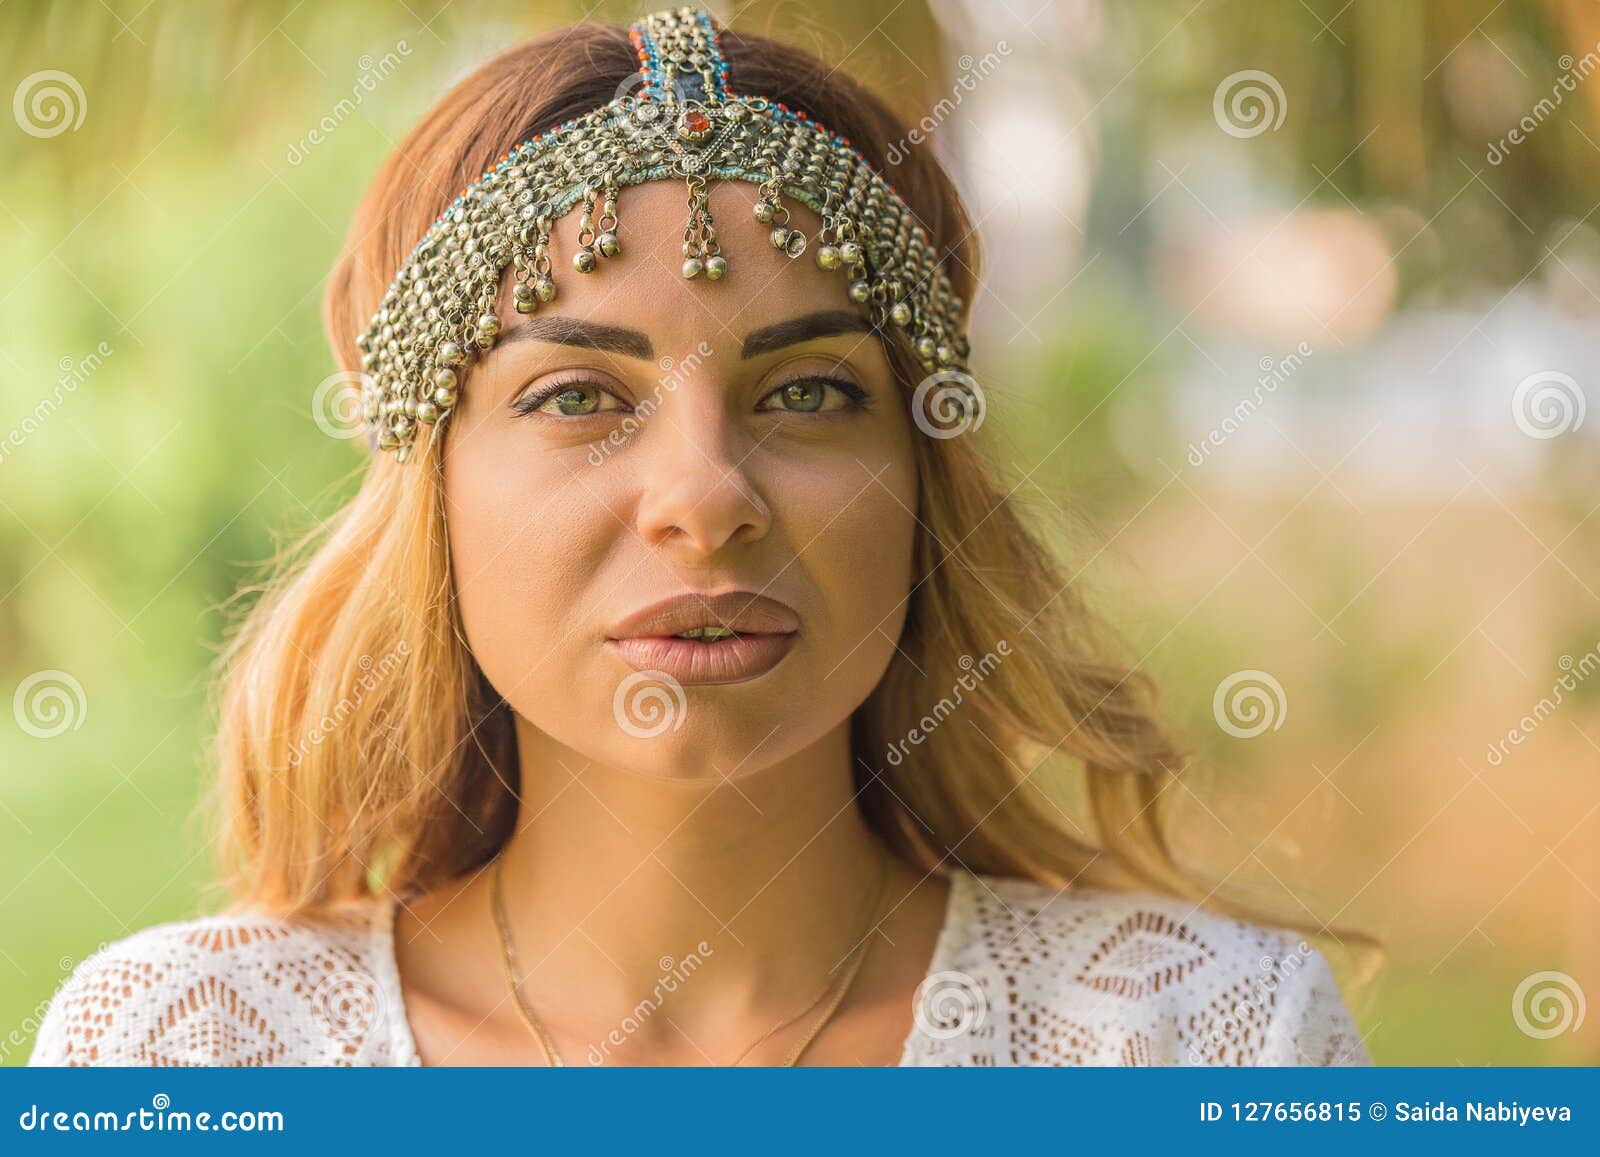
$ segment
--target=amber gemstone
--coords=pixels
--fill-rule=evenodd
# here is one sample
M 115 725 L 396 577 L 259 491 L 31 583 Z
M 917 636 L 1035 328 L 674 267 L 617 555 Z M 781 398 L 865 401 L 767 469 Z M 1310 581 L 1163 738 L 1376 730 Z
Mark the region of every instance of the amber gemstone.
M 683 116 L 683 126 L 689 133 L 704 133 L 710 129 L 710 119 L 706 114 L 696 111 L 690 111 Z

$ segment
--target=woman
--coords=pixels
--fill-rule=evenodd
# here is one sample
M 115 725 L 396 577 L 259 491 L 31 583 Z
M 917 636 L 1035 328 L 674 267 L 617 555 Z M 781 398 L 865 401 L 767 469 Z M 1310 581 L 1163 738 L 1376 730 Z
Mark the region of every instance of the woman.
M 726 1064 L 787 1065 L 1339 1064 L 1368 1059 L 1322 956 L 1297 934 L 1234 919 L 1168 855 L 1157 803 L 1181 765 L 1138 674 L 1104 659 L 1072 583 L 1027 528 L 975 447 L 982 395 L 964 371 L 975 253 L 953 186 L 924 151 L 887 166 L 882 145 L 904 135 L 878 101 L 817 60 L 680 8 L 622 30 L 582 24 L 504 53 L 454 88 L 400 145 L 368 193 L 327 293 L 335 354 L 361 379 L 375 456 L 359 494 L 258 603 L 229 652 L 221 713 L 218 811 L 234 906 L 230 913 L 143 930 L 83 963 L 54 1001 L 32 1059 L 51 1064 Z M 1048 757 L 1081 766 L 1094 830 L 1084 831 L 1032 776 Z

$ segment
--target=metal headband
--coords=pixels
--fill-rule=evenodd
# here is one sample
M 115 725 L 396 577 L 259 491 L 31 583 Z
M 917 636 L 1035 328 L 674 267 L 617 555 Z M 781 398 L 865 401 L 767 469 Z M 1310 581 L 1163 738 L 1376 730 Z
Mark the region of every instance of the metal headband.
M 553 222 L 581 203 L 574 269 L 587 275 L 620 250 L 617 196 L 620 188 L 666 178 L 686 181 L 688 200 L 682 275 L 716 280 L 728 275 L 709 209 L 708 181 L 741 180 L 760 186 L 754 216 L 770 229 L 771 244 L 795 259 L 808 247 L 804 232 L 790 225 L 785 196 L 813 210 L 823 221 L 814 257 L 819 268 L 842 272 L 850 300 L 868 309 L 875 327 L 899 329 L 928 370 L 964 370 L 970 347 L 961 328 L 964 308 L 925 231 L 896 192 L 845 139 L 782 103 L 731 92 L 714 19 L 701 9 L 681 8 L 652 14 L 629 30 L 641 65 L 627 92 L 603 106 L 515 147 L 452 203 L 410 254 L 358 344 L 362 352 L 362 413 L 376 446 L 405 461 L 421 430 L 443 425 L 456 403 L 461 377 L 478 353 L 492 348 L 502 324 L 495 312 L 503 271 L 515 266 L 514 303 L 518 313 L 531 313 L 557 295 L 549 249 Z

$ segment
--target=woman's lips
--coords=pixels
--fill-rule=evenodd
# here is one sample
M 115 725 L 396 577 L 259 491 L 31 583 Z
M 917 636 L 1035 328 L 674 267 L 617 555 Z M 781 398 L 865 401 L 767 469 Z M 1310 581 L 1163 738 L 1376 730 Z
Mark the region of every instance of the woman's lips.
M 668 636 L 649 636 L 607 639 L 605 645 L 637 671 L 661 671 L 683 685 L 729 684 L 753 679 L 775 668 L 788 654 L 797 636 L 793 633 L 753 633 L 739 635 L 709 643 Z

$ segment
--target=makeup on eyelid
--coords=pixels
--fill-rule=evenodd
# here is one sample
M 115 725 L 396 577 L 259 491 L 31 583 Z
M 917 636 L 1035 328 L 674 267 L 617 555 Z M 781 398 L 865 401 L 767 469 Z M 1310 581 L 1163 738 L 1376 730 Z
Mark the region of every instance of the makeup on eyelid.
M 602 413 L 618 413 L 631 412 L 631 406 L 614 392 L 587 376 L 576 374 L 556 381 L 537 391 L 520 396 L 511 403 L 511 408 L 519 414 L 528 415 L 541 412 L 542 407 L 567 392 L 588 389 L 617 401 L 619 406 L 610 407 L 602 406 L 583 414 L 560 415 L 564 417 L 587 417 Z M 871 395 L 858 384 L 843 378 L 820 373 L 801 373 L 779 382 L 762 395 L 761 401 L 765 402 L 781 391 L 799 385 L 815 383 L 831 387 L 848 399 L 848 404 L 827 411 L 820 406 L 814 410 L 778 407 L 757 406 L 757 412 L 812 413 L 830 413 L 867 409 L 871 403 Z

